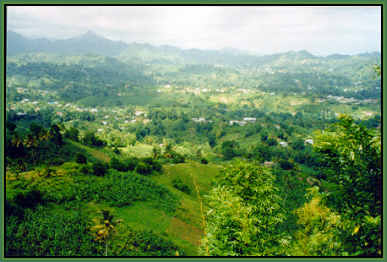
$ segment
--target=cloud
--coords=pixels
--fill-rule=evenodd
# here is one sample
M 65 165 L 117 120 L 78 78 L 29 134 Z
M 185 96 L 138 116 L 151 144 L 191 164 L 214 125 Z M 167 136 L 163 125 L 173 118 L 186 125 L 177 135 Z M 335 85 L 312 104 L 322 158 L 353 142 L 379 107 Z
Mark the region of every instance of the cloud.
M 128 42 L 145 42 L 158 45 L 167 44 L 187 48 L 217 49 L 227 47 L 231 47 L 265 53 L 280 52 L 305 49 L 317 54 L 342 53 L 349 54 L 370 51 L 380 50 L 381 42 L 381 16 L 380 7 L 352 6 L 234 6 L 7 6 L 7 26 L 9 30 L 13 30 L 31 37 L 68 38 L 92 30 L 108 38 Z

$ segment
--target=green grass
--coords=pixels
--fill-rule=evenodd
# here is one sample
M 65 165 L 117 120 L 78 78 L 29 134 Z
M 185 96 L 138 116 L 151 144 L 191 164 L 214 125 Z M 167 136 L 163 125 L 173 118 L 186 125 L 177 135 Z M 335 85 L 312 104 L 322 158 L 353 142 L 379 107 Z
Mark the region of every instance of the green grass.
M 154 203 L 150 202 L 139 202 L 128 207 L 116 208 L 115 213 L 118 218 L 123 219 L 123 223 L 124 223 L 137 230 L 151 230 L 157 233 L 161 234 L 166 231 L 170 224 L 171 216 L 168 215 L 163 211 L 154 207 Z
M 77 147 L 84 150 L 91 156 L 94 158 L 99 160 L 105 162 L 105 163 L 110 162 L 111 158 L 108 154 L 104 152 L 99 148 L 92 148 L 81 144 L 72 140 L 66 140 L 66 142 L 68 142 Z
M 146 157 L 150 157 L 152 154 L 153 146 L 145 144 L 139 143 L 138 143 L 134 146 L 130 146 L 123 148 L 119 148 L 123 151 L 122 152 L 127 154 L 133 157 L 143 158 Z
M 163 166 L 163 171 L 162 175 L 156 176 L 153 179 L 159 183 L 166 186 L 172 190 L 176 191 L 172 185 L 172 180 L 178 177 L 180 177 L 183 182 L 191 188 L 192 194 L 193 199 L 197 199 L 195 190 L 194 181 L 197 183 L 199 189 L 200 195 L 207 193 L 211 188 L 211 183 L 216 176 L 219 172 L 222 166 L 212 164 L 210 163 L 206 165 L 202 164 L 192 161 L 188 162 L 179 164 L 169 164 Z

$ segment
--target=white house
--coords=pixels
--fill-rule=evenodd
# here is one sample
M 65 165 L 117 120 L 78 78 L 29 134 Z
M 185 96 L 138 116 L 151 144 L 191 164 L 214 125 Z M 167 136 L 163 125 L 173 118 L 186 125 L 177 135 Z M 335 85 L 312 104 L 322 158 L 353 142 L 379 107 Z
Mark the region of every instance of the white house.
M 313 145 L 313 139 L 307 139 L 303 142 L 305 142 L 305 144 L 309 144 Z
M 288 143 L 283 141 L 279 142 L 279 144 L 283 147 L 287 147 L 288 145 Z
M 252 117 L 246 117 L 242 119 L 245 121 L 250 122 L 256 122 L 256 118 Z
M 245 121 L 234 120 L 230 120 L 229 123 L 229 125 L 233 126 L 231 125 L 236 124 L 237 124 L 241 126 L 243 126 L 247 124 L 247 122 Z
M 135 114 L 136 116 L 140 116 L 144 114 L 144 112 L 142 111 L 136 111 Z
M 192 118 L 192 121 L 199 123 L 206 122 L 206 119 L 202 117 L 198 118 Z

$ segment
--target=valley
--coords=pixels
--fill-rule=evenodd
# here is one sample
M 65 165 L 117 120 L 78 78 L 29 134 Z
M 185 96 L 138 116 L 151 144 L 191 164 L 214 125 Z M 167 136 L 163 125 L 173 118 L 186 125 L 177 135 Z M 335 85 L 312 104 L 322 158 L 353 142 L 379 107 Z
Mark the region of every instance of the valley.
M 382 184 L 381 135 L 381 56 L 378 52 L 347 55 L 316 56 L 304 50 L 266 55 L 258 55 L 226 49 L 217 50 L 183 49 L 177 47 L 112 41 L 92 32 L 65 40 L 29 39 L 17 33 L 7 31 L 6 82 L 5 193 L 6 255 L 10 257 L 37 256 L 108 256 L 112 257 L 153 256 L 358 256 L 377 257 L 381 255 L 381 188 Z

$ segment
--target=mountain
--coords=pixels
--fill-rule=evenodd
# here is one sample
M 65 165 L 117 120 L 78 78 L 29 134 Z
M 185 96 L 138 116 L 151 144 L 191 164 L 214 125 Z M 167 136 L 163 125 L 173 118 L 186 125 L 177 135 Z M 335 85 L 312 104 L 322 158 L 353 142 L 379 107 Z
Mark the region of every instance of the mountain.
M 311 65 L 323 67 L 325 71 L 343 70 L 344 66 L 349 69 L 354 59 L 363 64 L 377 64 L 380 59 L 380 52 L 365 53 L 352 56 L 347 55 L 335 54 L 324 57 L 320 56 L 316 56 L 305 50 L 284 52 L 270 55 L 259 55 L 233 48 L 225 48 L 218 50 L 188 49 L 182 49 L 174 46 L 166 45 L 162 45 L 158 46 L 145 43 L 125 43 L 121 41 L 112 41 L 90 30 L 84 34 L 71 38 L 62 40 L 30 39 L 11 31 L 7 31 L 7 55 L 13 55 L 27 53 L 41 52 L 62 55 L 81 55 L 92 54 L 106 56 L 112 56 L 126 63 L 149 64 L 157 64 L 161 65 L 170 64 L 179 65 L 193 64 L 221 65 L 235 67 L 255 67 L 266 66 L 288 71 L 292 71 L 309 70 Z
M 29 39 L 23 36 L 22 35 L 12 31 L 8 31 L 7 34 L 7 55 L 15 55 L 21 53 L 38 52 L 42 51 L 46 51 L 51 48 L 51 41 L 50 41 L 46 39 Z
M 12 31 L 7 31 L 7 55 L 14 55 L 23 53 L 40 52 L 46 52 L 50 53 L 71 55 L 84 54 L 94 54 L 108 56 L 114 56 L 119 54 L 123 50 L 127 48 L 127 44 L 120 41 L 113 41 L 100 36 L 93 32 L 89 31 L 82 35 L 67 39 L 50 41 L 46 39 L 30 39 Z

